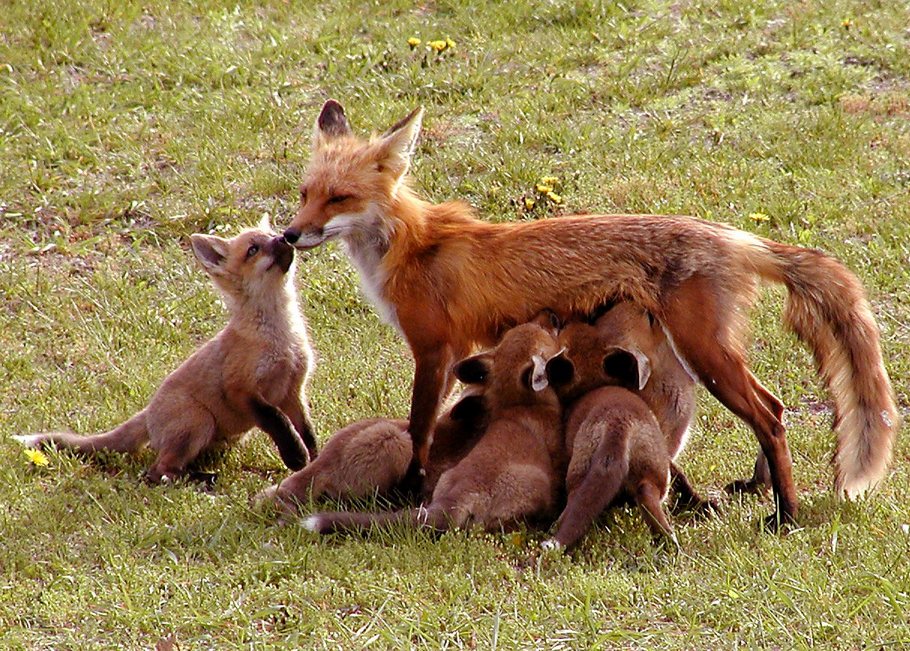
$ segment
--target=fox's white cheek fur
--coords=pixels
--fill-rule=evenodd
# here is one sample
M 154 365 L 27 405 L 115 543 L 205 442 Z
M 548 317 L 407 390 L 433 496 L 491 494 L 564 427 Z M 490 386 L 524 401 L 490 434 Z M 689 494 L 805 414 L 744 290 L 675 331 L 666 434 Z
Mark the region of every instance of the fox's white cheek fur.
M 385 287 L 387 276 L 381 264 L 392 234 L 387 221 L 382 215 L 379 208 L 371 203 L 364 212 L 336 214 L 323 228 L 328 237 L 338 236 L 342 239 L 347 253 L 358 272 L 363 293 L 376 308 L 382 320 L 400 330 L 395 307 L 385 299 Z

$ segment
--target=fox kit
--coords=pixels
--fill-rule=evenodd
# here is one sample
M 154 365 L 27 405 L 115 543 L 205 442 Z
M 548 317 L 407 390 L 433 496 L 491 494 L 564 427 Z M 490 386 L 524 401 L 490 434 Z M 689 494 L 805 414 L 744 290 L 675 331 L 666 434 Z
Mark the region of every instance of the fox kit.
M 199 234 L 191 235 L 192 250 L 224 297 L 231 315 L 227 326 L 166 378 L 146 408 L 110 432 L 91 436 L 57 432 L 15 437 L 26 446 L 35 447 L 51 443 L 87 453 L 103 450 L 133 452 L 148 443 L 157 453 L 157 458 L 145 475 L 151 483 L 174 479 L 186 473 L 188 465 L 203 451 L 235 442 L 256 424 L 272 437 L 286 466 L 296 471 L 316 455 L 316 441 L 302 392 L 311 371 L 313 354 L 308 341 L 306 325 L 298 307 L 292 272 L 295 251 L 280 237 L 269 232 L 264 222 L 259 229 L 248 229 L 231 239 Z
M 673 537 L 672 528 L 662 507 L 669 485 L 671 459 L 666 440 L 653 413 L 644 400 L 633 392 L 647 383 L 650 371 L 647 365 L 640 365 L 642 359 L 618 348 L 609 354 L 607 367 L 618 374 L 613 381 L 627 384 L 632 390 L 619 386 L 601 386 L 585 393 L 568 408 L 565 430 L 565 445 L 570 458 L 566 477 L 567 503 L 557 522 L 557 532 L 553 538 L 542 543 L 544 548 L 569 548 L 578 542 L 601 512 L 620 496 L 628 497 L 638 504 L 654 536 Z M 554 358 L 547 369 L 552 383 L 564 383 L 553 376 L 558 358 Z M 555 371 L 559 377 L 567 378 L 573 372 Z
M 861 284 L 841 263 L 819 251 L 778 243 L 724 225 L 687 217 L 642 215 L 583 215 L 514 223 L 483 223 L 464 203 L 431 204 L 416 197 L 405 180 L 423 115 L 418 108 L 382 135 L 367 141 L 354 136 L 339 102 L 327 101 L 316 121 L 311 161 L 300 191 L 300 205 L 284 236 L 301 249 L 340 237 L 360 275 L 363 288 L 384 318 L 401 330 L 416 362 L 408 430 L 414 442 L 415 466 L 427 466 L 430 433 L 441 400 L 451 385 L 450 366 L 477 346 L 491 346 L 507 327 L 524 322 L 545 306 L 560 314 L 586 313 L 608 300 L 627 299 L 656 315 L 680 359 L 717 399 L 752 427 L 768 461 L 778 510 L 768 524 L 793 519 L 798 509 L 780 401 L 747 370 L 743 340 L 746 310 L 753 301 L 758 279 L 784 284 L 789 294 L 784 321 L 813 350 L 819 373 L 835 401 L 835 489 L 839 496 L 855 497 L 879 483 L 889 465 L 899 417 L 879 347 L 879 333 Z
M 486 430 L 466 456 L 440 476 L 429 504 L 425 507 L 389 513 L 326 513 L 310 516 L 303 522 L 306 528 L 322 533 L 394 522 L 411 522 L 441 531 L 472 526 L 493 530 L 512 527 L 520 521 L 551 517 L 555 510 L 564 471 L 564 453 L 559 400 L 547 381 L 546 362 L 558 353 L 555 334 L 535 323 L 528 323 L 509 330 L 494 350 L 465 359 L 453 371 L 463 382 L 484 385 L 484 401 L 489 420 Z
M 610 305 L 596 314 L 591 323 L 579 320 L 569 321 L 560 332 L 559 339 L 569 361 L 575 367 L 570 380 L 556 388 L 565 406 L 597 387 L 622 383 L 630 374 L 629 363 L 647 372 L 647 383 L 629 388 L 637 393 L 654 414 L 666 441 L 666 448 L 671 460 L 675 459 L 685 446 L 695 409 L 695 381 L 677 358 L 661 326 L 650 313 L 634 304 L 626 301 Z M 691 485 L 682 470 L 671 463 L 672 487 L 677 496 L 675 508 L 701 511 L 716 508 L 716 503 L 701 498 Z
M 300 504 L 324 496 L 332 498 L 364 498 L 376 493 L 385 495 L 400 487 L 412 457 L 412 444 L 407 432 L 407 420 L 373 418 L 355 422 L 336 432 L 326 443 L 317 459 L 277 484 L 262 491 L 254 499 L 255 503 L 273 502 L 284 516 L 296 516 Z M 426 477 L 423 488 L 427 496 L 431 495 L 439 476 L 462 459 L 476 442 L 484 427 L 482 392 L 470 386 L 450 410 L 444 413 L 435 426 Z

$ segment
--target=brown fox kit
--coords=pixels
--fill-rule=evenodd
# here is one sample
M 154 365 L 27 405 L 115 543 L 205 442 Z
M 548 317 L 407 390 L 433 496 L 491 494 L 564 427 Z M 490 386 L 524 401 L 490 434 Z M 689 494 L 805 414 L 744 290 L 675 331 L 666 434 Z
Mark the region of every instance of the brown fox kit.
M 284 517 L 297 515 L 300 505 L 324 496 L 335 499 L 367 497 L 375 493 L 386 495 L 398 488 L 404 478 L 412 456 L 412 443 L 407 431 L 407 421 L 398 419 L 374 418 L 355 422 L 341 429 L 330 437 L 316 460 L 254 497 L 254 503 L 274 503 Z M 441 474 L 456 464 L 468 453 L 483 431 L 485 425 L 482 392 L 469 386 L 450 410 L 446 411 L 435 425 L 426 478 L 423 485 L 426 497 L 430 496 Z
M 231 239 L 194 233 L 191 238 L 193 252 L 224 297 L 231 315 L 227 326 L 166 378 L 146 408 L 110 432 L 86 437 L 62 431 L 15 437 L 29 448 L 51 444 L 90 453 L 100 450 L 133 452 L 148 444 L 157 452 L 157 458 L 145 475 L 152 483 L 184 476 L 188 466 L 203 451 L 233 443 L 256 424 L 274 440 L 284 463 L 295 471 L 316 455 L 316 443 L 303 392 L 314 358 L 308 340 L 306 325 L 298 307 L 292 272 L 295 251 L 281 238 L 268 231 L 265 221 L 259 229 L 248 229 Z
M 640 377 L 647 380 L 639 386 L 628 385 L 629 389 L 637 393 L 655 416 L 665 439 L 667 452 L 674 461 L 685 446 L 695 409 L 695 381 L 676 356 L 661 326 L 650 313 L 629 301 L 608 305 L 596 314 L 591 323 L 579 320 L 569 321 L 558 336 L 567 358 L 574 367 L 571 380 L 556 387 L 565 407 L 596 387 L 626 383 L 631 375 L 630 363 L 642 371 Z M 682 470 L 671 462 L 672 487 L 677 496 L 676 508 L 703 511 L 718 508 L 715 502 L 701 498 L 691 485 Z
M 406 177 L 423 114 L 417 109 L 383 134 L 368 141 L 354 136 L 340 104 L 330 99 L 316 120 L 311 161 L 300 190 L 300 207 L 284 234 L 287 240 L 304 249 L 340 237 L 359 272 L 364 290 L 386 320 L 395 325 L 407 340 L 416 362 L 408 430 L 414 442 L 415 466 L 427 466 L 430 433 L 441 401 L 451 386 L 450 365 L 478 346 L 491 346 L 503 331 L 549 306 L 559 314 L 586 313 L 608 300 L 626 299 L 653 313 L 680 359 L 719 401 L 751 426 L 768 461 L 778 510 L 768 523 L 793 519 L 798 509 L 780 401 L 748 371 L 743 343 L 747 312 L 760 279 L 785 285 L 789 293 L 784 322 L 812 349 L 820 376 L 835 400 L 835 488 L 838 496 L 860 496 L 882 479 L 889 464 L 899 417 L 880 351 L 879 334 L 861 284 L 841 263 L 819 251 L 775 242 L 720 224 L 687 217 L 642 215 L 582 215 L 513 223 L 487 223 L 476 218 L 469 207 L 457 201 L 435 205 L 419 199 L 408 187 Z
M 565 427 L 565 445 L 570 459 L 566 477 L 567 503 L 557 522 L 557 530 L 554 537 L 542 543 L 543 548 L 568 548 L 574 546 L 591 526 L 598 515 L 620 496 L 630 498 L 639 505 L 654 536 L 675 538 L 669 521 L 662 507 L 669 485 L 671 459 L 666 440 L 652 411 L 641 397 L 621 386 L 602 386 L 584 394 L 569 407 Z M 617 349 L 608 354 L 607 365 L 621 374 L 614 382 L 628 382 L 630 388 L 636 390 L 648 381 L 649 368 L 639 365 L 640 359 L 625 351 Z M 559 371 L 558 375 L 565 377 L 566 371 Z M 547 371 L 552 375 L 554 363 Z
M 554 516 L 564 470 L 564 456 L 559 399 L 546 380 L 546 362 L 559 353 L 555 333 L 536 323 L 528 323 L 509 330 L 495 349 L 463 360 L 455 368 L 455 373 L 463 382 L 484 384 L 484 402 L 489 420 L 485 432 L 462 460 L 441 474 L 428 506 L 389 513 L 323 513 L 305 518 L 304 526 L 319 533 L 360 528 L 392 522 L 410 522 L 440 531 L 477 526 L 489 530 L 507 529 L 525 520 L 545 519 Z

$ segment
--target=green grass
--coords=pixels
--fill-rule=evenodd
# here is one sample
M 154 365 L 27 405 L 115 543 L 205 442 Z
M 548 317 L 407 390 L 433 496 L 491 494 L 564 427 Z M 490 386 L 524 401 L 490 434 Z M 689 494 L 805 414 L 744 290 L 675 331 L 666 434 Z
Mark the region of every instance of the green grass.
M 492 220 L 517 220 L 576 211 L 690 213 L 785 241 L 821 247 L 842 259 L 866 285 L 880 326 L 885 357 L 905 416 L 910 397 L 910 10 L 901 2 L 586 2 L 517 0 L 495 9 L 482 2 L 371 3 L 3 1 L 0 19 L 0 450 L 8 460 L 0 466 L 0 645 L 6 648 L 151 648 L 161 636 L 175 632 L 181 648 L 560 648 L 899 647 L 910 644 L 910 534 L 910 448 L 904 427 L 890 478 L 871 502 L 843 505 L 831 496 L 829 415 L 807 352 L 779 328 L 780 294 L 767 292 L 755 312 L 752 368 L 785 401 L 801 509 L 801 528 L 782 538 L 756 529 L 771 505 L 756 498 L 726 499 L 721 518 L 679 522 L 680 554 L 653 550 L 637 512 L 612 512 L 568 559 L 539 555 L 540 531 L 517 535 L 429 534 L 401 529 L 366 538 L 314 538 L 295 526 L 281 527 L 247 507 L 249 496 L 285 474 L 273 448 L 262 433 L 218 460 L 219 482 L 211 495 L 189 486 L 150 489 L 136 480 L 149 458 L 107 457 L 92 463 L 53 453 L 50 468 L 33 467 L 7 435 L 63 427 L 88 432 L 108 428 L 142 407 L 163 377 L 225 322 L 224 310 L 187 248 L 190 232 L 233 232 L 269 212 L 278 227 L 288 223 L 308 156 L 311 125 L 326 97 L 341 99 L 358 131 L 382 130 L 419 103 L 428 111 L 413 171 L 415 187 L 432 200 L 465 198 Z M 320 362 L 309 393 L 321 439 L 357 417 L 407 414 L 412 366 L 406 347 L 359 296 L 356 274 L 334 243 L 301 257 L 297 277 Z M 750 471 L 756 443 L 750 433 L 715 401 L 702 395 L 696 430 L 681 461 L 697 485 L 713 490 Z M 557 175 L 562 206 L 541 199 L 529 213 L 523 203 L 543 175 Z M 408 37 L 454 39 L 456 47 L 439 55 L 406 44 Z

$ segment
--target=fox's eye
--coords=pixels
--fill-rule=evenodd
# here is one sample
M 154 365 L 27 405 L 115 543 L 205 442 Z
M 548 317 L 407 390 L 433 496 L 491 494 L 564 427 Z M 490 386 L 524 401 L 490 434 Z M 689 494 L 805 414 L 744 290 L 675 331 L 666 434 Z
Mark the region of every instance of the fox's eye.
M 337 204 L 345 201 L 352 198 L 352 195 L 336 195 L 331 197 L 328 201 L 329 204 Z
M 253 243 L 248 249 L 246 253 L 246 258 L 250 258 L 257 254 L 259 250 L 259 246 L 254 244 Z

